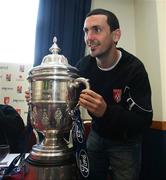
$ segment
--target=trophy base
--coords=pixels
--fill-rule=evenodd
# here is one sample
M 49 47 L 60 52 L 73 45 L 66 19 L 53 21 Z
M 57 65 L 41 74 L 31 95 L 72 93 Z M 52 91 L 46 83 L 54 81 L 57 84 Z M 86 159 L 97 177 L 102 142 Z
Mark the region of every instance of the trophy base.
M 71 180 L 79 180 L 79 173 L 75 163 L 73 164 L 62 164 L 58 166 L 54 165 L 50 166 L 42 165 L 43 166 L 31 164 L 28 162 L 26 162 L 26 166 L 28 170 L 28 172 L 24 178 L 26 180 L 32 179 L 37 180 Z
M 53 146 L 43 146 L 39 144 L 35 145 L 34 145 L 30 153 L 30 154 L 27 159 L 27 162 L 33 165 L 42 166 L 60 166 L 64 164 L 70 164 L 75 163 L 75 160 L 73 148 L 68 148 L 60 149 Z
M 50 146 L 45 146 L 38 144 L 33 146 L 32 150 L 26 161 L 27 167 L 28 165 L 29 172 L 31 172 L 35 175 L 35 179 L 33 176 L 33 179 L 38 180 L 47 180 L 45 179 L 54 180 L 77 180 L 79 179 L 78 170 L 76 166 L 76 162 L 75 160 L 73 148 L 69 148 L 59 149 L 58 147 Z M 31 176 L 32 173 L 27 174 L 27 179 L 32 179 Z

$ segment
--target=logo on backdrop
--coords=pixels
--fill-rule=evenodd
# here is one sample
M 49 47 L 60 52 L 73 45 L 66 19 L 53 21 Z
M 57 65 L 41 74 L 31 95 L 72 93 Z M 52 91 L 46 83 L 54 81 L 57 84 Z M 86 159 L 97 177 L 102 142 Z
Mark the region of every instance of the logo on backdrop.
M 22 85 L 18 85 L 17 88 L 17 93 L 22 93 Z
M 11 81 L 11 74 L 6 74 L 6 81 Z
M 10 101 L 10 97 L 4 97 L 4 104 L 7 105 L 8 105 Z
M 15 109 L 18 113 L 19 114 L 21 115 L 21 109 L 17 108 Z

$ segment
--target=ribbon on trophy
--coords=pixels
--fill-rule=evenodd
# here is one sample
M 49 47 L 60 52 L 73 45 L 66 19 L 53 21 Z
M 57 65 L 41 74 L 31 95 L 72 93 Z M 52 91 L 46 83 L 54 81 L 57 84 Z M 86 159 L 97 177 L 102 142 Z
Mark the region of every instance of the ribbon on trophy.
M 80 113 L 79 106 L 76 106 L 72 111 L 71 115 L 73 122 L 72 132 L 73 146 L 74 146 L 76 155 L 76 159 L 77 165 L 80 171 L 81 175 L 85 178 L 87 178 L 89 175 L 89 161 L 86 148 L 86 141 L 84 131 L 85 130 L 84 125 L 81 119 Z

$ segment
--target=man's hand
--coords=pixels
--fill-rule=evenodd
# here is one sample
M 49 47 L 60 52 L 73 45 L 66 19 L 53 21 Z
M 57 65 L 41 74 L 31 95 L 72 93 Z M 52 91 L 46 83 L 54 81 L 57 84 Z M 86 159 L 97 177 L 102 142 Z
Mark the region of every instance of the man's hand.
M 104 114 L 106 110 L 107 106 L 106 102 L 105 101 L 102 96 L 98 94 L 93 91 L 88 89 L 84 89 L 81 93 L 80 95 L 79 102 L 80 105 L 85 108 L 90 112 L 97 117 L 102 117 Z

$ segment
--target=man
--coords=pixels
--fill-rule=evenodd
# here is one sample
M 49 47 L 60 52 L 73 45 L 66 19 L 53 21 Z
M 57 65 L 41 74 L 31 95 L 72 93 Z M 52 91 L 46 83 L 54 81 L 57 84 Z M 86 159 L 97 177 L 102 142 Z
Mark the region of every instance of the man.
M 87 16 L 84 23 L 85 41 L 91 54 L 78 61 L 77 67 L 80 71 L 80 75 L 89 79 L 91 90 L 86 89 L 82 91 L 79 100 L 80 105 L 87 109 L 92 118 L 92 127 L 87 142 L 87 147 L 90 165 L 90 175 L 89 179 L 96 180 L 106 180 L 109 168 L 111 168 L 113 180 L 137 180 L 139 176 L 141 161 L 141 140 L 143 132 L 151 125 L 152 119 L 151 90 L 147 73 L 141 61 L 136 57 L 121 48 L 116 47 L 121 35 L 118 19 L 112 12 L 102 9 L 94 9 Z
M 84 23 L 85 41 L 90 51 L 90 54 L 79 61 L 77 65 L 81 76 L 89 79 L 91 90 L 86 89 L 82 91 L 79 100 L 80 105 L 87 109 L 92 118 L 92 128 L 87 140 L 87 147 L 90 165 L 90 174 L 89 179 L 96 180 L 106 180 L 110 168 L 111 168 L 113 180 L 137 180 L 139 176 L 141 161 L 141 145 L 142 135 L 147 128 L 151 125 L 152 119 L 151 90 L 147 73 L 141 61 L 136 57 L 121 48 L 116 47 L 121 35 L 118 19 L 112 12 L 102 9 L 94 9 L 87 16 Z M 29 98 L 29 92 L 27 91 L 25 96 L 28 102 Z

